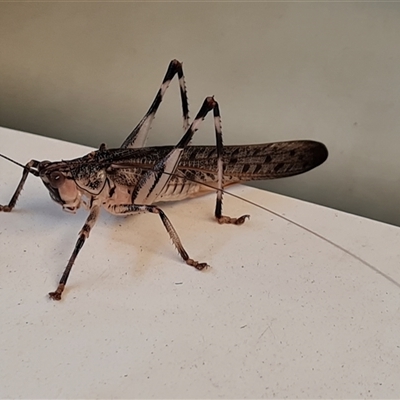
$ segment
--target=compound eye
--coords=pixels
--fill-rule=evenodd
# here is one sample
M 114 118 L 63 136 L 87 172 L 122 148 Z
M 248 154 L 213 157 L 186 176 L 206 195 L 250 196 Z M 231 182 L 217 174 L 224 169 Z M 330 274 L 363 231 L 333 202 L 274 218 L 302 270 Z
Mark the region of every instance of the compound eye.
M 65 177 L 61 172 L 55 171 L 49 175 L 49 181 L 50 185 L 54 188 L 58 188 L 63 184 L 65 180 Z

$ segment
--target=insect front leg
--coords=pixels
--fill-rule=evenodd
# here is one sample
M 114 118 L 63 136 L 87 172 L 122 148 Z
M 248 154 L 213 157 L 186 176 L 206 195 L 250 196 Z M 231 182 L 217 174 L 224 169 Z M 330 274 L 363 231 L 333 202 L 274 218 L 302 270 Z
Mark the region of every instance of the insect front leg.
M 208 263 L 200 262 L 196 261 L 189 257 L 189 256 L 182 244 L 182 243 L 175 229 L 170 221 L 166 215 L 161 209 L 156 206 L 150 205 L 139 205 L 133 204 L 117 205 L 113 204 L 108 206 L 110 212 L 116 215 L 125 215 L 141 213 L 151 213 L 158 214 L 172 241 L 178 252 L 184 261 L 189 265 L 199 270 L 203 270 L 204 268 L 208 267 Z
M 223 183 L 224 174 L 223 155 L 223 148 L 222 129 L 220 112 L 218 103 L 216 103 L 213 109 L 214 120 L 216 141 L 217 155 L 217 166 L 218 186 L 216 203 L 215 212 L 215 216 L 217 220 L 220 224 L 225 224 L 223 223 L 240 225 L 244 223 L 247 218 L 251 218 L 247 214 L 237 218 L 233 218 L 226 216 L 222 214 L 222 198 L 224 186 Z
M 144 147 L 152 122 L 159 107 L 163 99 L 163 97 L 170 84 L 170 83 L 176 74 L 178 75 L 180 90 L 181 101 L 183 117 L 183 130 L 185 131 L 188 129 L 190 121 L 189 114 L 187 94 L 183 71 L 182 67 L 182 63 L 176 60 L 172 60 L 169 65 L 161 85 L 150 107 L 145 115 L 131 133 L 125 140 L 121 146 L 121 148 L 139 148 Z
M 100 207 L 96 204 L 92 206 L 89 214 L 83 227 L 79 233 L 79 237 L 75 245 L 75 247 L 66 267 L 60 280 L 56 291 L 49 293 L 50 298 L 54 300 L 60 300 L 69 276 L 73 265 L 78 254 L 86 240 L 89 236 L 90 232 L 96 221 L 99 215 Z
M 24 169 L 23 170 L 22 177 L 8 205 L 0 205 L 0 211 L 7 212 L 11 212 L 12 210 L 15 206 L 21 192 L 25 183 L 29 173 L 36 173 L 38 172 L 32 170 L 32 168 L 36 168 L 39 164 L 39 161 L 33 160 L 32 160 L 26 164 Z

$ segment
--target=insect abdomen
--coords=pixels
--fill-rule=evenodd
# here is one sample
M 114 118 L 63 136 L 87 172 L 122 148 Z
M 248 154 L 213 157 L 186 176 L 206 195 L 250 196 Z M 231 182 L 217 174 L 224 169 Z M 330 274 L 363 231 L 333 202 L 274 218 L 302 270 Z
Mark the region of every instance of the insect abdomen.
M 163 190 L 158 197 L 156 201 L 177 201 L 192 197 L 196 197 L 203 188 L 201 184 L 185 180 L 181 177 L 177 178 L 172 178 L 168 184 Z

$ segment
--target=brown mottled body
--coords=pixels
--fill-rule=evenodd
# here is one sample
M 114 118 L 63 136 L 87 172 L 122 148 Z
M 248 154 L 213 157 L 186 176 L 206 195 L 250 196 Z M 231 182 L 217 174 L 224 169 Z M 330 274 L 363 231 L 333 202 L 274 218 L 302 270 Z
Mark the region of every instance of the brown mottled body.
M 189 265 L 199 270 L 206 268 L 207 263 L 197 261 L 190 258 L 171 222 L 165 214 L 156 204 L 163 201 L 174 201 L 201 195 L 210 191 L 216 191 L 217 195 L 215 213 L 217 222 L 239 225 L 244 223 L 248 215 L 232 218 L 222 214 L 222 196 L 225 186 L 237 183 L 255 180 L 273 179 L 295 175 L 311 170 L 325 161 L 328 155 L 327 149 L 322 143 L 306 140 L 261 144 L 229 146 L 223 146 L 220 113 L 218 104 L 213 97 L 207 97 L 191 125 L 189 121 L 187 96 L 181 63 L 174 59 L 170 64 L 157 95 L 146 114 L 119 148 L 115 149 L 107 149 L 105 145 L 83 157 L 71 160 L 55 162 L 32 160 L 24 166 L 0 154 L 0 156 L 23 167 L 23 175 L 8 205 L 0 205 L 0 211 L 9 212 L 14 208 L 29 173 L 40 177 L 54 201 L 61 205 L 64 211 L 74 212 L 83 205 L 90 211 L 60 280 L 57 289 L 49 294 L 52 299 L 60 300 L 73 265 L 78 254 L 93 228 L 102 208 L 115 215 L 129 215 L 137 213 L 153 213 L 159 216 L 173 243 L 183 260 Z M 170 82 L 175 75 L 178 75 L 182 107 L 184 135 L 175 146 L 144 147 L 153 120 Z M 189 146 L 193 136 L 209 111 L 213 111 L 216 146 Z
M 225 146 L 223 160 L 224 166 L 223 177 L 225 186 L 238 183 L 260 180 L 276 179 L 300 174 L 309 171 L 324 162 L 328 155 L 327 149 L 322 143 L 305 140 L 246 145 Z M 131 194 L 144 173 L 153 169 L 157 162 L 165 157 L 173 149 L 172 145 L 137 149 L 112 149 L 95 151 L 84 157 L 72 160 L 53 163 L 49 170 L 57 170 L 65 173 L 78 182 L 88 183 L 87 176 L 91 177 L 89 186 L 99 194 L 98 190 L 104 190 L 113 183 L 112 187 L 117 186 Z M 218 177 L 217 153 L 215 146 L 189 146 L 184 149 L 178 165 L 174 174 L 159 195 L 158 201 L 176 201 L 213 191 L 217 187 Z M 112 198 L 116 191 L 111 191 Z M 109 185 L 104 185 L 107 180 Z

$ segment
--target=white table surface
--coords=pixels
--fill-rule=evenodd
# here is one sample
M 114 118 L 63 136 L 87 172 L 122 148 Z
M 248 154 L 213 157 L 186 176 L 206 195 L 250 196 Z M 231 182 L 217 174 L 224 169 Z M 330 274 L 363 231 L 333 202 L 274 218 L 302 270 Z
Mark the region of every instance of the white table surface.
M 0 214 L 0 396 L 16 398 L 185 398 L 350 397 L 399 398 L 400 391 L 400 286 L 399 228 L 245 186 L 238 186 L 231 191 L 289 217 L 353 252 L 376 268 L 381 274 L 328 243 L 289 223 L 241 201 L 225 196 L 224 209 L 231 217 L 249 212 L 252 218 L 242 226 L 219 226 L 213 219 L 214 195 L 163 206 L 192 258 L 211 263 L 212 268 L 204 273 L 186 266 L 179 258 L 157 216 L 147 214 L 120 219 L 103 212 L 77 259 L 61 303 L 47 299 L 47 293 L 55 288 L 86 217 L 85 210 L 71 216 L 61 211 L 38 178 L 30 176 L 14 212 Z M 0 152 L 24 163 L 32 158 L 58 160 L 84 155 L 90 148 L 0 128 Z M 0 158 L 0 204 L 7 204 L 21 176 L 20 168 Z

